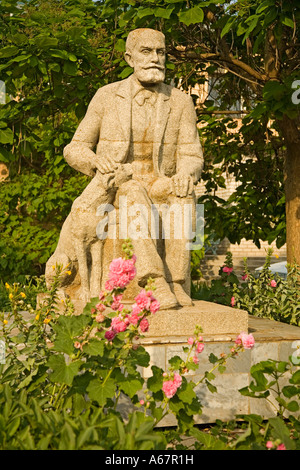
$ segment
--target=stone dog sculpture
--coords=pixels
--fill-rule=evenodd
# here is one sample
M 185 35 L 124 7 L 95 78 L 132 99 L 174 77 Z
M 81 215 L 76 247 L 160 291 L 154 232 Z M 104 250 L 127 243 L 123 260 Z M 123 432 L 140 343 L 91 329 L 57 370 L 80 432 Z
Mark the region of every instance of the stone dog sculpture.
M 53 274 L 52 265 L 56 263 L 69 264 L 72 275 L 62 279 L 62 289 L 76 284 L 80 285 L 80 295 L 85 301 L 99 292 L 103 276 L 103 256 L 109 240 L 97 240 L 95 212 L 100 204 L 112 204 L 118 209 L 121 196 L 126 198 L 129 207 L 138 202 L 149 210 L 154 204 L 195 203 L 194 184 L 199 180 L 203 166 L 203 157 L 196 124 L 196 115 L 192 99 L 189 95 L 165 83 L 165 38 L 161 32 L 146 28 L 132 31 L 127 37 L 125 58 L 134 71 L 129 78 L 104 86 L 98 90 L 90 103 L 86 114 L 76 131 L 71 142 L 65 147 L 64 154 L 66 161 L 76 170 L 94 178 L 74 203 L 62 229 L 57 247 L 46 267 L 46 278 L 49 283 Z M 137 280 L 139 286 L 144 286 L 148 277 L 154 278 L 156 286 L 155 296 L 161 302 L 161 310 L 193 304 L 184 286 L 188 276 L 190 255 L 185 238 L 160 240 L 149 236 L 132 240 L 136 256 Z

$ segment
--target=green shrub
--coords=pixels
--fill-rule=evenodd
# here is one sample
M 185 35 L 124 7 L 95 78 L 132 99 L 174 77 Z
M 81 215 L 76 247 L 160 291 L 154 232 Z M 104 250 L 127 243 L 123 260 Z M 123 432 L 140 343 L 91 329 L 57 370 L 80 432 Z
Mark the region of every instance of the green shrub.
M 262 271 L 259 274 L 255 275 L 250 272 L 247 265 L 247 259 L 244 257 L 244 274 L 241 282 L 232 269 L 232 253 L 227 253 L 225 264 L 220 269 L 219 274 L 219 278 L 212 280 L 210 285 L 203 283 L 194 284 L 192 291 L 193 298 L 214 302 L 245 310 L 250 314 L 259 317 L 267 318 L 294 325 L 300 326 L 300 297 L 299 293 L 300 283 L 300 268 L 295 264 L 288 267 L 287 279 L 283 279 L 278 275 L 274 275 L 269 269 L 271 264 L 272 250 L 269 248 Z

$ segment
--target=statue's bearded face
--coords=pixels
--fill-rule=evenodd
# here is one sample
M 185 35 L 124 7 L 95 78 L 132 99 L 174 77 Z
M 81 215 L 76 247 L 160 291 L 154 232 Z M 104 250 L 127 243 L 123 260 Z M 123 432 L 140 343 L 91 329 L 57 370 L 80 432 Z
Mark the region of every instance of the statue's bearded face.
M 134 68 L 134 75 L 142 84 L 147 85 L 155 84 L 164 81 L 165 75 L 165 62 L 166 58 L 165 47 L 165 42 L 163 36 L 152 32 L 147 31 L 140 34 L 132 51 L 126 53 L 126 59 L 130 66 Z

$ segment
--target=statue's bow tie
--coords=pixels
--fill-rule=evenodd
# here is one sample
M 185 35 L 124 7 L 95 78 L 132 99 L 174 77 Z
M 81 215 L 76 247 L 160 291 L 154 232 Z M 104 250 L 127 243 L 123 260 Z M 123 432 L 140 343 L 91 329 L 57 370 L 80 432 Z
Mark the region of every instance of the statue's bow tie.
M 141 106 L 144 105 L 145 101 L 149 102 L 152 106 L 153 105 L 155 104 L 157 95 L 155 91 L 148 90 L 146 89 L 141 89 L 137 94 L 135 98 L 136 102 Z

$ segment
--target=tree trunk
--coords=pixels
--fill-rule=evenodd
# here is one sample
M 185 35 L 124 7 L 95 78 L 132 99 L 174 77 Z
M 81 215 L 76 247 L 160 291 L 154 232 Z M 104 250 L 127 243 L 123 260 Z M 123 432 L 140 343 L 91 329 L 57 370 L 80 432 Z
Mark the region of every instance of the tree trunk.
M 293 264 L 295 261 L 300 267 L 300 133 L 296 122 L 285 116 L 284 120 L 278 121 L 280 127 L 283 135 L 286 147 L 285 172 L 284 178 L 285 184 L 286 208 L 286 231 L 287 259 L 288 263 Z

